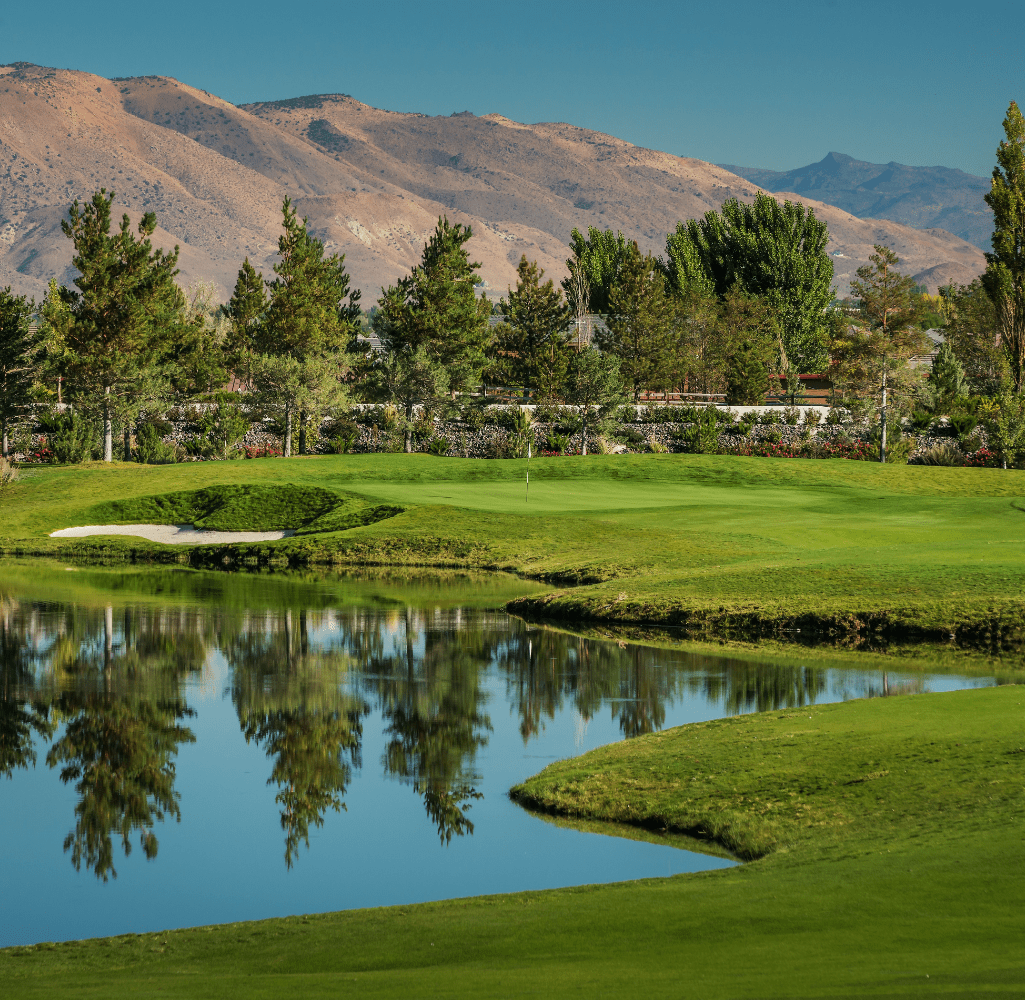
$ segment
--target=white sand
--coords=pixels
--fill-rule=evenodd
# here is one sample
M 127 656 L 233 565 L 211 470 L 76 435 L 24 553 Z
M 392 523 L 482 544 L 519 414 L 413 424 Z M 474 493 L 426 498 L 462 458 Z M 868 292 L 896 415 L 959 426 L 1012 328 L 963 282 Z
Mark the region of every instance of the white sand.
M 127 535 L 138 536 L 162 544 L 197 544 L 268 541 L 289 537 L 295 533 L 291 530 L 265 531 L 228 531 L 197 529 L 190 524 L 172 525 L 146 524 L 127 525 L 93 525 L 67 528 L 52 532 L 50 537 L 83 537 L 95 535 Z

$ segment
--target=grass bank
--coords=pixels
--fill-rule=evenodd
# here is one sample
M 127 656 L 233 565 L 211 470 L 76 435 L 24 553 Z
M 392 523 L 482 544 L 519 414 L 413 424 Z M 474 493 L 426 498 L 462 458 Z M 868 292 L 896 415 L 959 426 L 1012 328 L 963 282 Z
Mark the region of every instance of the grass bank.
M 0 540 L 3 553 L 96 561 L 182 561 L 212 567 L 421 566 L 499 570 L 542 580 L 560 589 L 516 600 L 510 608 L 524 617 L 682 627 L 692 635 L 742 638 L 801 632 L 869 641 L 876 636 L 954 641 L 978 648 L 1018 648 L 1025 634 L 1025 471 L 897 466 L 845 461 L 794 461 L 722 456 L 604 456 L 544 459 L 533 463 L 529 499 L 524 495 L 524 461 L 470 461 L 427 456 L 375 455 L 146 467 L 125 465 L 32 469 L 4 496 Z M 237 486 L 310 491 L 310 517 L 299 536 L 279 542 L 180 549 L 130 539 L 48 539 L 50 530 L 96 521 L 116 496 L 125 514 L 155 507 L 143 498 Z M 318 490 L 339 497 L 339 522 L 316 513 Z M 248 526 L 236 502 L 226 507 L 233 526 Z
M 689 831 L 757 859 L 737 868 L 657 880 L 292 918 L 0 951 L 0 976 L 6 997 L 308 997 L 350 995 L 373 997 L 568 995 L 631 997 L 759 998 L 1020 996 L 1025 978 L 1025 942 L 1019 922 L 1025 900 L 1025 758 L 1022 687 L 854 702 L 693 725 L 622 743 L 553 765 L 515 791 L 519 799 L 558 813 Z

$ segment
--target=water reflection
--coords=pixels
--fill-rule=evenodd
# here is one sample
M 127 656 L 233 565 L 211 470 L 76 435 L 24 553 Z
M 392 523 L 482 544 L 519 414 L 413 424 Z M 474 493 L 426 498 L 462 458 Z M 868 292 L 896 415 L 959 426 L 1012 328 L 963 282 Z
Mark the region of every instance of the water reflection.
M 582 725 L 608 709 L 625 738 L 657 730 L 666 722 L 667 705 L 697 694 L 727 713 L 801 707 L 824 695 L 828 671 L 806 666 L 769 665 L 632 645 L 527 626 L 501 613 L 455 608 L 424 610 L 402 605 L 332 607 L 323 596 L 303 604 L 301 588 L 269 607 L 255 599 L 215 604 L 160 604 L 125 594 L 119 604 L 56 603 L 0 594 L 0 775 L 37 765 L 35 745 L 50 744 L 44 762 L 77 793 L 73 827 L 63 845 L 76 869 L 84 865 L 104 881 L 116 877 L 115 841 L 127 857 L 136 840 L 147 858 L 156 858 L 158 823 L 181 819 L 180 797 L 175 789 L 175 760 L 181 746 L 194 741 L 186 695 L 215 655 L 228 664 L 228 693 L 244 740 L 264 750 L 284 838 L 284 860 L 290 868 L 328 814 L 346 809 L 346 792 L 363 763 L 364 729 L 370 716 L 380 717 L 385 746 L 379 762 L 383 776 L 405 784 L 419 798 L 443 845 L 474 832 L 471 805 L 482 797 L 479 758 L 493 731 L 489 700 L 502 684 L 525 745 L 570 705 Z M 893 693 L 885 677 L 864 682 L 854 695 Z

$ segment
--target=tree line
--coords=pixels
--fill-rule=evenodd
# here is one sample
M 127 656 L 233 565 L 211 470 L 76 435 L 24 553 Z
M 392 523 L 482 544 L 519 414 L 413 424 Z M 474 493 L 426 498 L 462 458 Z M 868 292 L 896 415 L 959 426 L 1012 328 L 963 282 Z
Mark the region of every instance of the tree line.
M 67 434 L 79 419 L 99 428 L 103 460 L 114 459 L 116 432 L 123 435 L 120 458 L 156 443 L 152 417 L 174 408 L 202 402 L 206 439 L 228 446 L 258 416 L 279 430 L 285 455 L 309 453 L 326 415 L 341 413 L 354 402 L 388 401 L 400 412 L 408 451 L 415 412 L 443 412 L 490 386 L 514 387 L 533 401 L 576 403 L 585 415 L 652 392 L 679 391 L 732 404 L 760 404 L 775 384 L 793 404 L 801 399 L 800 373 L 829 374 L 834 404 L 857 417 L 878 417 L 884 438 L 892 414 L 983 406 L 971 399 L 998 398 L 1006 412 L 1013 411 L 1025 377 L 1025 131 L 1018 106 L 1011 102 L 988 200 L 996 227 L 985 275 L 969 285 L 944 288 L 937 303 L 900 270 L 893 250 L 880 245 L 852 284 L 852 299 L 837 301 L 827 227 L 810 209 L 759 193 L 750 205 L 734 199 L 668 233 L 664 256 L 641 253 L 638 244 L 611 230 L 572 231 L 566 277 L 557 286 L 536 262 L 520 258 L 515 285 L 494 307 L 480 291 L 479 264 L 468 255 L 472 229 L 441 217 L 416 266 L 364 310 L 341 255 L 330 255 L 286 197 L 273 275 L 265 278 L 246 258 L 228 304 L 214 308 L 207 295 L 189 295 L 178 285 L 178 253 L 151 246 L 157 218 L 148 212 L 134 229 L 126 214 L 111 233 L 114 194 L 100 189 L 85 205 L 75 201 L 62 228 L 74 247 L 72 288 L 52 282 L 42 304 L 0 291 L 0 426 L 5 457 L 12 426 L 56 403 Z M 922 328 L 941 321 L 946 339 L 930 380 L 908 362 L 931 349 Z M 369 350 L 368 335 L 376 335 L 384 351 Z

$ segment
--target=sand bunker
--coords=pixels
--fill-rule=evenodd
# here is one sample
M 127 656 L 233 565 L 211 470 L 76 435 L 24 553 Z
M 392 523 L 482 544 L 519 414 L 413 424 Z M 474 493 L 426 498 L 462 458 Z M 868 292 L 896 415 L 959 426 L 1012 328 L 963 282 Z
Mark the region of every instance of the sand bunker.
M 95 535 L 128 535 L 137 536 L 162 544 L 198 544 L 252 542 L 276 540 L 292 536 L 295 532 L 291 530 L 263 531 L 230 531 L 199 529 L 190 524 L 170 525 L 148 524 L 132 524 L 128 525 L 93 525 L 67 528 L 51 532 L 50 537 L 58 538 L 83 537 Z

